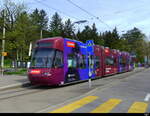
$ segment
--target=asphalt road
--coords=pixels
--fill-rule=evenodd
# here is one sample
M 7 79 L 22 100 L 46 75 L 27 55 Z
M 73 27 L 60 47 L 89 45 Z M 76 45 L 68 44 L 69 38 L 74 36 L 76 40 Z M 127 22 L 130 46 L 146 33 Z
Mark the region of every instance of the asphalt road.
M 20 89 L 0 92 L 0 112 L 63 112 L 69 112 L 78 113 L 82 112 L 86 113 L 91 112 L 124 112 L 136 112 L 136 110 L 140 111 L 141 112 L 150 112 L 149 108 L 148 93 L 150 93 L 150 89 L 149 91 L 150 85 L 150 78 L 149 73 L 150 75 L 150 69 L 147 69 L 138 73 L 135 71 L 121 74 L 100 79 L 94 80 L 92 82 L 92 88 L 88 88 L 88 82 L 72 85 L 61 87 L 49 87 L 27 88 L 20 88 Z M 147 95 L 147 99 L 145 98 Z

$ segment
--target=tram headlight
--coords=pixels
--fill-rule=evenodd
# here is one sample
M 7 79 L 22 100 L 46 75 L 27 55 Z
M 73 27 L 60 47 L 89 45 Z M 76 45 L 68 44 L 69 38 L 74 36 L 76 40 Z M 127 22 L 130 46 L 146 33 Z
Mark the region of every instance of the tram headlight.
M 40 74 L 41 72 L 41 70 L 37 69 L 32 69 L 30 72 L 30 74 Z

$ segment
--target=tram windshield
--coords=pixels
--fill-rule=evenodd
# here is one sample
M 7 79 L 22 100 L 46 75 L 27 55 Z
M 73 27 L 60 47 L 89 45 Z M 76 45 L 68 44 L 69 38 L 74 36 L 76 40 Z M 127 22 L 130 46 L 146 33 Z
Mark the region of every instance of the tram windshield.
M 34 68 L 51 68 L 53 63 L 55 51 L 53 48 L 36 48 L 33 53 L 32 59 L 31 62 L 31 66 L 29 67 Z

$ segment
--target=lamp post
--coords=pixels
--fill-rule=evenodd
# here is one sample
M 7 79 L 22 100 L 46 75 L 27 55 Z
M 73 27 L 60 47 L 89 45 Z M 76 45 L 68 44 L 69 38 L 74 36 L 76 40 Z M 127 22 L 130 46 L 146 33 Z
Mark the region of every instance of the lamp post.
M 77 21 L 73 23 L 72 24 L 73 27 L 75 24 L 79 24 L 89 22 L 86 20 L 81 20 Z M 77 41 L 78 39 L 78 38 L 74 32 L 75 31 L 72 31 L 73 35 L 74 36 Z
M 41 28 L 40 33 L 40 39 L 44 38 L 43 37 L 43 30 Z
M 6 27 L 5 20 L 6 14 L 6 10 L 5 9 L 3 10 L 4 14 L 4 18 L 3 27 L 3 32 L 2 45 L 2 51 L 1 56 L 2 54 L 1 59 L 1 71 L 3 77 L 3 73 L 4 63 L 4 57 L 3 53 L 5 52 L 5 31 L 6 33 L 5 25 Z
M 77 21 L 72 24 L 76 24 L 74 23 L 79 24 L 84 23 L 89 21 L 86 20 L 79 20 L 81 21 Z

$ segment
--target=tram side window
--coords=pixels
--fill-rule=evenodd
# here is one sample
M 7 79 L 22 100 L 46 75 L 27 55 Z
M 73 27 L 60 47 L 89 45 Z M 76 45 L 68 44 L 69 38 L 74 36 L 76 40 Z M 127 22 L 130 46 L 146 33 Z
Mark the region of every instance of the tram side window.
M 126 60 L 126 64 L 128 65 L 129 64 L 129 60 L 127 58 Z
M 56 51 L 55 61 L 54 62 L 54 66 L 58 68 L 62 68 L 63 66 L 63 52 L 59 51 Z
M 76 58 L 74 54 L 69 54 L 68 57 L 68 68 L 76 68 L 77 66 L 77 62 Z
M 120 60 L 120 64 L 124 66 L 126 65 L 126 61 L 125 58 L 121 57 Z
M 86 56 L 84 55 L 80 55 L 78 59 L 78 66 L 81 70 L 82 69 L 86 68 Z
M 125 66 L 126 65 L 126 61 L 124 57 L 122 60 L 122 64 Z
M 95 58 L 95 63 L 96 69 L 99 68 L 100 68 L 100 58 L 101 57 L 97 56 Z
M 114 58 L 114 66 L 117 66 L 117 60 L 118 59 Z
M 126 60 L 127 59 L 123 58 L 122 62 L 125 66 L 126 64 Z
M 130 60 L 131 59 L 127 58 L 126 63 L 128 66 L 130 64 Z
M 110 57 L 106 57 L 106 65 L 114 65 L 114 59 Z
M 130 64 L 134 64 L 134 62 L 133 58 L 130 58 Z

